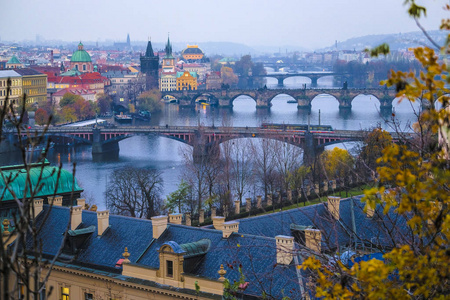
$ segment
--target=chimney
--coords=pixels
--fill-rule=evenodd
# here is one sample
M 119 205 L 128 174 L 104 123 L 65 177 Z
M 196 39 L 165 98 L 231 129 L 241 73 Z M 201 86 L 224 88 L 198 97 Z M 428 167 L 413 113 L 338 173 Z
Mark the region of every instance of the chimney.
M 97 217 L 98 225 L 97 227 L 98 231 L 98 235 L 101 236 L 109 226 L 109 210 L 104 210 L 106 211 L 97 211 Z
M 234 201 L 235 207 L 235 214 L 239 214 L 240 212 L 240 200 L 236 200 Z
M 246 198 L 246 210 L 248 213 L 251 209 L 251 198 Z
M 199 214 L 199 223 L 204 223 L 204 209 L 200 209 Z
M 317 229 L 305 229 L 305 246 L 311 250 L 315 252 L 321 252 L 321 231 Z
M 62 206 L 62 201 L 63 203 L 62 198 L 64 197 L 57 195 L 56 196 L 52 196 L 48 197 L 48 203 L 51 205 L 58 206 Z
M 77 206 L 81 206 L 84 211 L 85 208 L 86 200 L 83 198 L 78 198 L 77 201 Z
M 328 199 L 327 206 L 328 204 L 328 210 L 335 220 L 339 220 L 340 216 L 340 211 L 339 213 L 340 205 L 340 197 L 329 196 Z
M 187 226 L 191 226 L 191 213 L 188 212 L 186 213 L 185 214 L 186 219 L 185 222 Z
M 176 214 L 169 214 L 169 222 L 173 224 L 180 224 L 181 226 L 182 220 L 182 214 L 180 213 Z
M 216 207 L 212 207 L 211 210 L 211 216 L 212 218 L 216 216 L 217 208 Z
M 153 233 L 153 237 L 154 239 L 158 239 L 162 233 L 166 230 L 168 222 L 168 220 L 167 216 L 163 215 L 159 216 L 156 216 L 151 218 L 152 222 Z
M 289 265 L 291 262 L 293 258 L 294 242 L 294 237 L 281 235 L 279 235 L 275 237 L 276 241 L 276 246 L 277 264 Z
M 40 198 L 37 198 L 33 200 L 34 212 L 34 214 L 33 218 L 36 218 L 43 209 L 43 204 L 44 200 Z
M 82 206 L 74 206 L 72 207 L 71 208 L 71 230 L 74 230 L 81 224 L 82 220 Z
M 375 202 L 375 206 L 373 209 L 372 207 L 367 201 L 366 206 L 366 217 L 368 218 L 372 218 L 374 215 L 376 207 L 376 203 Z
M 263 196 L 259 195 L 257 197 L 257 208 L 260 209 L 262 208 L 262 197 Z
M 267 194 L 267 206 L 272 206 L 272 194 Z
M 231 222 L 227 222 L 223 223 L 223 238 L 227 238 L 234 232 L 236 232 L 237 233 L 239 229 L 239 221 L 229 221 Z
M 223 230 L 223 226 L 225 219 L 225 217 L 221 216 L 217 216 L 212 218 L 213 220 L 213 225 L 216 230 Z

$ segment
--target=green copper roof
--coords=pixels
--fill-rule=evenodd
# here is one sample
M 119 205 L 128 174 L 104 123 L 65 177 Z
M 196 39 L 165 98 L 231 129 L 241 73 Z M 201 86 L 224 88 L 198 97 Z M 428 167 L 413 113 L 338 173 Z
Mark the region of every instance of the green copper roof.
M 50 166 L 49 162 L 46 159 L 44 163 L 29 164 L 29 173 L 25 170 L 23 165 L 9 166 L 0 168 L 2 175 L 0 179 L 0 185 L 1 201 L 5 201 L 14 200 L 13 193 L 19 199 L 23 199 L 28 175 L 33 189 L 39 186 L 40 190 L 35 195 L 36 197 L 51 196 L 49 195 L 71 193 L 73 188 L 73 192 L 81 192 L 83 191 L 78 185 L 72 174 L 66 170 Z M 31 196 L 28 188 L 27 197 Z M 5 183 L 9 181 L 8 186 Z
M 8 60 L 7 64 L 21 64 L 21 63 L 15 55 L 14 55 Z
M 69 70 L 66 72 L 60 74 L 60 76 L 64 77 L 65 76 L 77 76 L 82 74 L 81 72 L 75 69 L 70 69 L 72 70 Z
M 91 62 L 91 58 L 90 55 L 82 48 L 84 47 L 82 43 L 80 41 L 80 44 L 78 46 L 78 50 L 73 53 L 71 60 L 71 62 Z
M 180 245 L 181 249 L 183 249 L 186 253 L 184 254 L 184 258 L 188 258 L 193 257 L 198 255 L 202 255 L 207 253 L 211 245 L 211 241 L 208 239 L 201 239 L 200 241 L 183 244 Z

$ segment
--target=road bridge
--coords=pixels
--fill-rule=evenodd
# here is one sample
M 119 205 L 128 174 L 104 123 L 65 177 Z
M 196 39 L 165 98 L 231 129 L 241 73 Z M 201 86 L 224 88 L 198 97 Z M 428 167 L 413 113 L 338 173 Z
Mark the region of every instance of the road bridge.
M 108 152 L 119 152 L 119 146 L 118 142 L 130 137 L 140 135 L 156 135 L 176 140 L 194 147 L 194 159 L 198 159 L 208 154 L 212 148 L 222 143 L 232 139 L 243 138 L 258 138 L 273 139 L 285 142 L 300 147 L 304 149 L 304 158 L 309 161 L 326 146 L 338 143 L 363 140 L 365 136 L 365 132 L 361 131 L 341 130 L 314 132 L 310 132 L 290 130 L 283 130 L 263 129 L 259 127 L 221 127 L 187 126 L 122 126 L 114 128 L 106 128 L 102 127 L 94 128 L 81 127 L 77 128 L 71 127 L 62 127 L 50 126 L 45 132 L 43 128 L 37 128 L 35 133 L 44 134 L 57 143 L 59 138 L 70 138 L 79 143 L 92 145 L 92 154 L 100 154 Z M 400 139 L 400 136 L 396 133 L 391 133 L 394 141 Z
M 280 87 L 284 86 L 284 79 L 291 77 L 306 77 L 310 79 L 312 88 L 316 88 L 318 85 L 318 80 L 321 78 L 331 76 L 337 76 L 342 77 L 342 82 L 347 81 L 351 77 L 349 74 L 332 72 L 306 72 L 286 73 L 282 73 L 274 72 L 272 73 L 268 73 L 264 75 L 252 75 L 247 78 L 264 78 L 268 77 L 277 79 L 279 88 Z
M 371 95 L 374 101 L 379 101 L 381 110 L 392 110 L 392 104 L 397 93 L 393 89 L 377 88 L 365 89 L 361 88 L 341 89 L 268 89 L 230 89 L 208 90 L 194 90 L 172 91 L 162 92 L 162 96 L 171 96 L 177 99 L 180 106 L 194 106 L 197 101 L 206 97 L 211 98 L 211 104 L 217 105 L 221 107 L 232 107 L 235 99 L 240 96 L 247 96 L 254 100 L 257 108 L 267 108 L 271 107 L 273 99 L 279 95 L 286 95 L 290 96 L 297 101 L 297 108 L 310 110 L 312 101 L 319 95 L 329 95 L 334 97 L 339 103 L 339 109 L 347 110 L 351 109 L 353 100 L 360 95 Z

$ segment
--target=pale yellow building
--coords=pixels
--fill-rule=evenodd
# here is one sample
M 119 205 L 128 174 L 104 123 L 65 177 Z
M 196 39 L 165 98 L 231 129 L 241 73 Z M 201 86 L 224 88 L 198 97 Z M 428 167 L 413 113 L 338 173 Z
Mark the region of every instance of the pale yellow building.
M 22 76 L 22 92 L 27 95 L 27 104 L 32 104 L 36 103 L 42 105 L 47 101 L 47 75 L 30 68 L 24 68 L 14 70 Z
M 12 101 L 17 106 L 22 98 L 22 76 L 14 70 L 0 70 L 0 106 L 3 106 L 6 98 L 7 92 L 7 83 L 8 77 L 11 81 L 11 87 L 10 85 L 9 101 Z
M 177 72 L 177 77 L 176 81 L 177 85 L 177 89 L 178 91 L 185 90 L 197 90 L 197 74 L 195 73 L 191 73 L 187 71 L 183 71 L 185 72 Z

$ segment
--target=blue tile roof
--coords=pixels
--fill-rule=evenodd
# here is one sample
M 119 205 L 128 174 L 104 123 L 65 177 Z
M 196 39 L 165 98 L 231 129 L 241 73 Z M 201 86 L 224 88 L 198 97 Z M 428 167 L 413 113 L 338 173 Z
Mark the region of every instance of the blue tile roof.
M 158 249 L 165 244 L 173 246 L 180 253 L 188 252 L 196 255 L 186 255 L 184 261 L 186 274 L 213 279 L 219 279 L 218 271 L 222 263 L 227 272 L 225 276 L 231 281 L 239 279 L 239 266 L 241 266 L 246 279 L 250 283 L 245 293 L 259 296 L 264 293 L 278 298 L 282 295 L 288 296 L 292 299 L 298 299 L 300 290 L 295 263 L 287 266 L 277 264 L 275 236 L 280 235 L 292 236 L 291 224 L 316 227 L 322 231 L 322 249 L 328 249 L 350 244 L 354 242 L 365 243 L 372 241 L 384 246 L 391 245 L 385 229 L 389 230 L 389 234 L 395 237 L 406 233 L 406 224 L 404 219 L 391 212 L 384 216 L 379 206 L 375 215 L 379 214 L 383 217 L 367 218 L 363 210 L 364 205 L 358 197 L 353 200 L 344 198 L 340 203 L 340 220 L 333 220 L 324 203 L 287 211 L 239 220 L 239 233 L 233 233 L 226 240 L 219 230 L 172 224 L 168 224 L 167 228 L 157 240 L 152 238 L 153 230 L 151 221 L 147 220 L 113 215 L 109 217 L 109 228 L 99 237 L 96 230 L 89 235 L 88 227 L 97 225 L 97 212 L 82 211 L 82 222 L 78 228 L 87 237 L 71 264 L 84 266 L 101 271 L 120 273 L 120 269 L 115 268 L 117 261 L 122 258 L 125 246 L 131 255 L 129 258 L 132 263 L 155 269 L 159 269 L 159 260 Z M 44 241 L 43 252 L 47 255 L 55 255 L 63 241 L 63 233 L 68 227 L 70 209 L 66 207 L 53 207 L 41 231 L 40 236 Z M 44 214 L 50 208 L 44 204 L 44 213 L 38 216 L 37 223 L 42 222 Z M 186 252 L 186 244 L 198 247 Z M 353 214 L 356 234 L 353 234 Z

